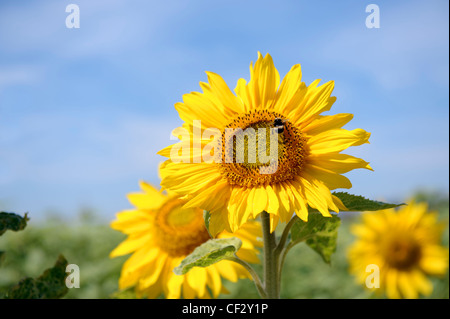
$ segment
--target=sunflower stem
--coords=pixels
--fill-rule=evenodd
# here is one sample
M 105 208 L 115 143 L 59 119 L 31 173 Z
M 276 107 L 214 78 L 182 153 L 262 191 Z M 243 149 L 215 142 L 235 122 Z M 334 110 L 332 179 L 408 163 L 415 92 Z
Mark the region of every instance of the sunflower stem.
M 279 299 L 279 287 L 278 262 L 278 258 L 275 253 L 276 247 L 275 232 L 271 233 L 270 228 L 270 218 L 269 214 L 265 210 L 261 214 L 261 220 L 263 237 L 264 251 L 264 286 L 267 298 L 270 299 Z
M 279 242 L 275 250 L 275 255 L 278 256 L 279 256 L 284 248 L 290 232 L 290 230 L 294 223 L 299 219 L 297 216 L 298 215 L 294 215 L 288 223 L 284 229 L 279 241 Z
M 248 263 L 236 256 L 232 256 L 234 257 L 228 257 L 227 259 L 231 261 L 235 262 L 243 266 L 250 274 L 251 275 L 256 287 L 259 294 L 260 294 L 261 298 L 267 298 L 267 296 L 260 278 L 256 272 Z

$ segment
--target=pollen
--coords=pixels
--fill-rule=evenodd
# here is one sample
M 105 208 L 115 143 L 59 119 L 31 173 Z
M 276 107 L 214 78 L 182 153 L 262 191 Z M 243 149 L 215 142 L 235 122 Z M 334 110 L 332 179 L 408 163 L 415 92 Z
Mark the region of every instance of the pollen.
M 182 208 L 186 201 L 174 198 L 169 198 L 165 204 L 161 206 L 155 216 L 155 234 L 154 238 L 155 242 L 161 249 L 173 257 L 185 256 L 189 254 L 198 246 L 210 239 L 210 236 L 204 224 L 203 217 L 203 210 L 196 208 L 188 209 Z
M 228 180 L 229 184 L 244 187 L 256 187 L 262 185 L 271 185 L 295 178 L 301 171 L 308 153 L 306 146 L 306 139 L 300 130 L 291 124 L 288 119 L 278 113 L 265 110 L 257 110 L 236 117 L 226 126 L 222 136 L 222 158 L 219 165 L 221 174 Z M 278 130 L 274 122 L 276 118 L 283 119 L 284 130 Z

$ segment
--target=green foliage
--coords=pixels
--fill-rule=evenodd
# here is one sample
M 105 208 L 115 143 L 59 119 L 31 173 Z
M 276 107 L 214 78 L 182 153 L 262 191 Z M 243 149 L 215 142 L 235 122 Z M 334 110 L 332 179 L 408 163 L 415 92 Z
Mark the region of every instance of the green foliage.
M 227 238 L 211 239 L 204 243 L 198 247 L 180 263 L 180 265 L 174 269 L 175 274 L 182 275 L 186 273 L 194 267 L 206 267 L 210 265 L 218 262 L 222 260 L 233 256 L 239 249 L 242 243 L 240 239 L 235 237 Z
M 345 192 L 334 192 L 333 194 L 341 200 L 346 207 L 347 207 L 348 211 L 374 211 L 392 208 L 394 208 L 405 204 L 390 204 L 372 200 L 367 199 L 362 196 L 349 194 Z
M 64 298 L 104 299 L 109 298 L 135 298 L 133 290 L 128 290 L 124 293 L 116 294 L 121 268 L 128 256 L 109 258 L 109 254 L 126 236 L 110 228 L 107 222 L 95 218 L 78 222 L 74 220 L 53 219 L 40 223 L 30 223 L 25 232 L 6 232 L 0 239 L 0 250 L 6 251 L 3 262 L 0 266 L 0 292 L 6 293 L 9 288 L 25 276 L 38 277 L 44 269 L 51 267 L 56 256 L 61 253 L 71 262 L 80 266 L 80 288 L 71 288 Z M 340 212 L 341 223 L 336 251 L 332 256 L 332 267 L 328 266 L 316 252 L 306 245 L 297 245 L 292 248 L 286 258 L 281 279 L 281 298 L 292 299 L 355 299 L 378 298 L 356 281 L 354 277 L 348 273 L 347 249 L 354 239 L 349 226 L 358 221 L 359 213 Z M 246 279 L 233 282 L 222 280 L 229 294 L 221 294 L 219 298 L 229 298 L 260 299 L 253 281 Z M 439 195 L 438 200 L 434 200 L 434 194 L 426 193 L 420 198 L 428 202 L 431 197 L 430 208 L 437 210 L 443 220 L 448 220 L 449 214 L 448 194 Z M 449 275 L 448 271 L 445 278 L 431 278 L 434 287 L 432 295 L 426 298 L 437 299 L 449 299 Z M 262 264 L 252 265 L 258 273 L 262 274 Z M 444 244 L 448 246 L 448 228 L 443 238 Z
M 67 261 L 62 254 L 60 255 L 54 266 L 48 269 L 36 279 L 29 277 L 24 278 L 18 283 L 9 288 L 5 298 L 8 299 L 54 299 L 63 297 L 67 293 L 68 289 L 65 284 Z M 29 219 L 26 214 L 22 217 L 13 213 L 0 212 L 0 235 L 2 235 L 8 230 L 17 231 L 22 230 L 27 226 L 27 222 Z M 0 263 L 4 258 L 4 252 L 0 250 Z
M 23 230 L 26 226 L 29 219 L 26 214 L 22 217 L 14 213 L 0 212 L 0 236 L 2 235 L 8 230 L 16 231 Z
M 78 265 L 80 270 L 80 288 L 71 288 L 64 298 L 79 299 L 110 298 L 111 294 L 118 290 L 118 284 L 121 268 L 128 256 L 109 258 L 109 254 L 126 236 L 112 229 L 106 223 L 90 219 L 86 220 L 84 218 L 79 222 L 75 220 L 67 221 L 53 218 L 39 224 L 35 223 L 29 224 L 26 231 L 18 233 L 7 232 L 0 239 L 0 250 L 6 250 L 4 261 L 0 268 L 0 293 L 6 293 L 11 285 L 15 284 L 25 276 L 36 278 L 41 274 L 43 269 L 50 268 L 58 254 L 63 254 L 69 262 Z
M 325 217 L 318 213 L 311 213 L 310 212 L 307 223 L 298 218 L 296 222 L 292 225 L 291 232 L 291 243 L 294 244 L 301 242 L 306 241 L 306 244 L 319 254 L 328 265 L 331 261 L 331 256 L 336 250 L 338 229 L 340 225 L 340 218 L 334 215 L 331 217 Z
M 60 255 L 54 266 L 44 271 L 44 273 L 36 279 L 28 277 L 23 279 L 17 284 L 10 288 L 5 299 L 55 299 L 63 297 L 68 292 L 68 288 L 66 287 L 65 280 L 67 275 L 65 271 L 68 263 L 64 256 Z

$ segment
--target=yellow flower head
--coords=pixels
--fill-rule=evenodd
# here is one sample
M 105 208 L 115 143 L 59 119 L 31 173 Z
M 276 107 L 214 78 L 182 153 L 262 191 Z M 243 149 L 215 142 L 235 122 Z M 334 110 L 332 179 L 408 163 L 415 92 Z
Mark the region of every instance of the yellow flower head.
M 129 200 L 137 209 L 123 211 L 117 214 L 117 219 L 111 223 L 111 227 L 128 235 L 127 239 L 111 252 L 110 256 L 114 257 L 132 253 L 131 257 L 124 263 L 119 281 L 119 288 L 124 289 L 134 286 L 138 297 L 156 298 L 163 293 L 168 298 L 205 298 L 216 297 L 227 290 L 222 286 L 222 277 L 234 282 L 241 278 L 252 278 L 242 266 L 230 261 L 224 260 L 205 268 L 196 267 L 190 270 L 187 274 L 179 276 L 173 273 L 173 269 L 198 246 L 210 239 L 203 220 L 203 210 L 196 208 L 184 208 L 185 200 L 179 199 L 175 196 L 166 196 L 147 183 L 141 182 L 142 193 L 132 193 L 127 196 Z M 242 240 L 242 245 L 236 256 L 250 263 L 259 263 L 257 247 L 261 247 L 260 236 L 260 227 L 257 222 L 246 224 L 239 232 L 232 234 L 223 232 L 218 235 L 219 239 L 234 236 Z
M 379 289 L 373 289 L 378 293 L 385 292 L 388 298 L 418 298 L 419 294 L 428 295 L 432 293 L 432 283 L 427 279 L 427 275 L 444 275 L 448 267 L 449 250 L 441 245 L 442 234 L 446 227 L 445 223 L 437 221 L 437 213 L 428 211 L 427 204 L 410 202 L 408 206 L 402 206 L 397 212 L 393 209 L 375 212 L 367 212 L 362 215 L 362 224 L 352 225 L 352 231 L 357 238 L 353 245 L 349 248 L 348 255 L 351 271 L 360 283 L 365 284 L 369 275 L 367 266 L 374 265 L 378 268 L 379 278 L 373 278 L 379 282 Z
M 173 133 L 181 138 L 181 142 L 161 150 L 158 154 L 171 158 L 162 165 L 162 187 L 190 197 L 189 206 L 202 208 L 211 212 L 210 230 L 214 235 L 224 229 L 234 232 L 250 218 L 255 218 L 264 210 L 270 214 L 272 232 L 280 220 L 284 223 L 291 218 L 294 210 L 301 219 L 306 221 L 308 217 L 308 206 L 315 208 L 325 216 L 330 216 L 330 210 L 336 212 L 346 207 L 329 191 L 338 188 L 351 188 L 351 182 L 341 174 L 357 168 L 371 169 L 368 163 L 361 159 L 340 153 L 349 147 L 368 143 L 370 134 L 361 129 L 347 130 L 341 128 L 352 119 L 353 114 L 320 115 L 330 109 L 336 98 L 331 96 L 334 86 L 333 80 L 320 86 L 318 79 L 308 86 L 301 81 L 302 75 L 300 65 L 293 66 L 282 81 L 270 55 L 263 56 L 259 53 L 258 60 L 250 66 L 250 82 L 240 78 L 233 93 L 222 78 L 215 73 L 207 72 L 208 83 L 199 83 L 204 93 L 194 92 L 183 95 L 183 103 L 177 103 L 175 107 L 185 124 Z M 190 146 L 186 153 L 182 146 Z M 226 132 L 235 132 L 234 137 Z M 215 142 L 210 142 L 213 134 Z

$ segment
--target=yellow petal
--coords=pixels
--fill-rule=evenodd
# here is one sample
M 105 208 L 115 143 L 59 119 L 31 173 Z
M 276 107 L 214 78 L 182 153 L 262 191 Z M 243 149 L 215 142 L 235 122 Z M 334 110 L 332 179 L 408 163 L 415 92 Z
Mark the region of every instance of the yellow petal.
M 248 196 L 250 191 L 245 188 L 239 187 L 233 187 L 230 198 L 228 208 L 228 219 L 232 232 L 236 231 L 239 227 L 247 221 L 251 213 L 251 209 L 246 205 Z
M 255 190 L 253 201 L 253 218 L 256 218 L 261 212 L 266 210 L 268 202 L 267 193 L 264 187 L 256 187 Z
M 111 258 L 128 254 L 147 244 L 150 240 L 152 236 L 151 235 L 150 233 L 145 233 L 142 235 L 134 236 L 130 236 L 116 247 L 110 254 Z
M 138 269 L 154 261 L 161 253 L 160 249 L 155 246 L 145 246 L 135 252 L 124 264 L 122 270 L 124 274 L 133 272 Z M 165 257 L 160 257 L 163 258 Z
M 422 247 L 422 257 L 419 262 L 422 270 L 428 274 L 433 275 L 441 275 L 445 274 L 448 268 L 449 262 L 449 252 L 447 248 L 442 247 L 438 245 L 426 245 Z
M 267 185 L 265 188 L 267 195 L 268 200 L 267 211 L 268 213 L 275 214 L 275 215 L 278 213 L 280 205 L 276 194 L 272 187 L 273 186 Z
M 203 296 L 205 293 L 207 277 L 205 268 L 197 267 L 193 267 L 186 275 L 186 279 L 190 287 L 196 292 L 198 296 Z
M 144 232 L 148 230 L 151 226 L 151 222 L 150 220 L 149 213 L 137 210 L 125 210 L 116 214 L 116 220 L 110 223 L 111 228 L 118 230 L 126 234 L 134 234 L 140 232 Z
M 302 179 L 302 183 L 308 203 L 310 207 L 315 208 L 324 216 L 330 217 L 331 215 L 328 210 L 328 206 L 327 201 L 322 195 L 322 194 L 315 185 L 310 182 L 310 181 L 306 179 Z
M 264 58 L 259 51 L 258 54 L 258 58 L 253 68 L 253 62 L 250 66 L 250 80 L 247 86 L 247 88 L 251 98 L 251 109 L 269 109 L 274 101 L 277 89 L 278 88 L 280 79 L 279 74 L 273 64 L 273 60 L 268 53 Z
M 349 122 L 353 118 L 353 114 L 345 113 L 340 114 L 325 116 L 319 116 L 309 124 L 303 128 L 302 132 L 303 132 L 311 136 L 313 136 L 329 130 L 336 129 L 340 128 Z
M 127 199 L 128 197 L 129 202 L 139 209 L 144 210 L 153 210 L 157 209 L 162 205 L 164 201 L 164 197 L 161 196 L 157 197 L 150 196 L 146 193 L 129 193 L 131 194 L 127 194 Z
M 337 196 L 333 195 L 332 194 L 332 199 L 334 203 L 339 210 L 347 211 L 349 210 Z
M 432 283 L 430 282 L 422 272 L 416 269 L 415 269 L 411 271 L 410 275 L 412 283 L 417 291 L 426 296 L 428 296 L 432 293 L 433 287 Z
M 139 184 L 141 188 L 147 195 L 153 199 L 153 200 L 158 201 L 162 204 L 166 199 L 166 196 L 161 193 L 160 190 L 159 190 L 150 184 L 146 182 L 141 180 L 140 182 L 139 180 Z
M 277 226 L 279 221 L 279 217 L 277 215 L 273 214 L 269 214 L 270 222 L 270 233 L 273 233 L 275 230 Z
M 238 113 L 244 113 L 244 107 L 242 101 L 233 94 L 226 83 L 221 76 L 215 73 L 211 72 L 206 72 L 208 77 L 208 81 L 210 85 L 210 88 L 212 92 L 217 98 L 223 106 L 224 108 L 228 108 Z
M 218 297 L 221 291 L 222 287 L 222 283 L 221 278 L 219 272 L 216 268 L 216 265 L 213 265 L 207 268 L 208 282 L 209 287 L 210 287 L 213 294 L 214 298 Z
M 184 208 L 193 208 L 198 207 L 210 211 L 218 210 L 224 208 L 225 204 L 229 199 L 232 193 L 232 189 L 226 180 L 220 180 L 215 184 L 211 186 L 196 194 L 184 205 Z
M 289 197 L 290 202 L 293 204 L 296 214 L 300 218 L 305 221 L 309 220 L 308 219 L 308 210 L 306 204 L 306 196 L 302 185 L 294 181 L 286 181 L 284 187 Z
M 178 112 L 179 115 L 182 120 L 191 125 L 195 121 L 200 120 L 202 128 L 206 128 L 213 127 L 221 129 L 227 124 L 224 120 L 226 119 L 225 114 L 223 108 L 219 108 L 215 106 L 213 102 L 204 94 L 197 92 L 192 92 L 192 93 L 183 95 L 183 103 L 176 103 L 175 108 Z
M 141 276 L 143 277 L 138 281 L 139 289 L 142 289 L 141 290 L 146 288 L 152 285 L 157 281 L 159 277 L 164 275 L 162 271 L 163 271 L 165 264 L 166 264 L 167 256 L 166 254 L 159 254 L 157 258 L 155 258 L 154 262 L 151 267 L 147 267 L 143 272 Z
M 397 299 L 401 298 L 398 288 L 397 282 L 398 278 L 398 274 L 396 270 L 392 269 L 390 269 L 386 274 L 386 278 L 385 282 L 386 288 L 386 294 L 388 298 L 393 299 Z
M 260 258 L 259 260 L 258 253 L 253 249 L 246 249 L 240 248 L 236 255 L 243 260 L 250 263 L 256 263 L 254 264 L 260 263 Z
M 274 190 L 278 199 L 279 205 L 279 210 L 278 212 L 282 221 L 286 221 L 290 219 L 293 215 L 293 211 L 290 204 L 289 198 L 286 191 L 282 185 L 281 184 L 277 184 L 275 185 L 274 186 Z
M 236 266 L 240 266 L 233 262 L 225 260 L 223 260 L 216 264 L 215 264 L 221 276 L 226 279 L 232 282 L 236 282 L 238 280 L 238 276 L 236 270 Z
M 347 177 L 314 165 L 312 164 L 306 164 L 304 167 L 304 172 L 316 178 L 322 182 L 331 190 L 339 188 L 344 188 L 349 189 L 353 186 L 350 181 Z
M 183 258 L 179 257 L 180 258 L 172 258 L 171 263 L 167 262 L 166 264 L 167 268 L 166 277 L 164 280 L 166 284 L 165 287 L 165 294 L 167 299 L 180 299 L 182 285 L 184 281 L 184 275 L 176 275 L 173 271 L 174 268 L 179 265 L 179 264 Z
M 330 81 L 321 86 L 317 87 L 320 80 L 316 80 L 308 86 L 306 94 L 297 108 L 295 113 L 292 117 L 292 121 L 296 124 L 302 129 L 308 125 L 311 121 L 315 119 L 315 116 L 330 109 L 336 98 L 330 96 L 334 88 L 334 81 Z
M 155 299 L 161 295 L 163 289 L 162 288 L 162 281 L 158 280 L 156 283 L 150 286 L 143 290 L 142 290 L 137 287 L 136 288 L 136 294 L 137 298 L 143 298 L 144 296 L 148 298 L 149 299 Z
M 273 108 L 275 112 L 288 115 L 291 112 L 289 111 L 297 108 L 300 102 L 305 95 L 307 91 L 305 83 L 301 81 L 302 76 L 301 67 L 299 64 L 293 66 L 283 79 L 283 80 L 278 90 L 275 103 Z
M 244 108 L 244 112 L 246 113 L 250 111 L 251 110 L 252 102 L 251 95 L 248 88 L 246 80 L 242 78 L 240 78 L 237 83 L 235 90 L 234 90 L 236 94 L 242 101 Z
M 179 276 L 171 272 L 168 277 L 168 279 L 166 283 L 167 285 L 168 293 L 166 294 L 166 298 L 169 299 L 179 299 L 181 294 L 181 288 L 184 281 L 184 280 L 183 276 Z
M 263 59 L 262 54 L 258 53 L 259 57 L 255 64 L 252 77 L 250 81 L 249 85 L 253 86 L 253 93 L 259 97 L 260 101 L 260 105 L 255 105 L 265 109 L 269 108 L 273 101 L 275 97 L 277 89 L 279 85 L 280 80 L 280 76 L 273 63 L 272 57 L 268 53 Z
M 139 271 L 142 267 L 146 267 L 151 266 L 159 252 L 159 249 L 144 247 L 136 252 L 124 263 L 119 280 L 119 288 L 124 289 L 135 285 L 141 276 L 141 272 Z
M 181 195 L 196 193 L 207 187 L 211 186 L 220 181 L 222 177 L 214 165 L 201 163 L 192 164 L 190 163 L 174 163 L 167 160 L 160 168 L 162 180 L 161 184 L 164 189 L 169 189 Z
M 226 208 L 212 212 L 211 213 L 209 223 L 209 231 L 211 235 L 211 236 L 216 237 L 217 235 L 218 234 L 224 230 L 231 231 L 228 221 L 228 212 Z
M 333 172 L 340 174 L 346 173 L 354 169 L 361 168 L 372 170 L 368 162 L 350 155 L 337 153 L 324 153 L 326 154 L 312 155 L 308 157 L 308 162 L 314 165 Z
M 361 129 L 357 129 L 350 131 L 343 129 L 336 129 L 334 130 L 330 130 L 314 136 L 309 139 L 308 144 L 310 148 L 311 154 L 315 155 L 335 152 L 339 152 L 351 146 L 356 146 L 361 145 L 368 142 L 370 135 L 371 134 Z
M 418 298 L 418 294 L 413 284 L 411 279 L 413 279 L 409 276 L 409 272 L 399 272 L 398 277 L 398 283 L 401 293 L 405 298 L 410 299 L 416 299 Z
M 196 291 L 191 287 L 187 281 L 188 280 L 185 280 L 182 286 L 183 288 L 183 298 L 186 299 L 194 299 L 196 296 Z

